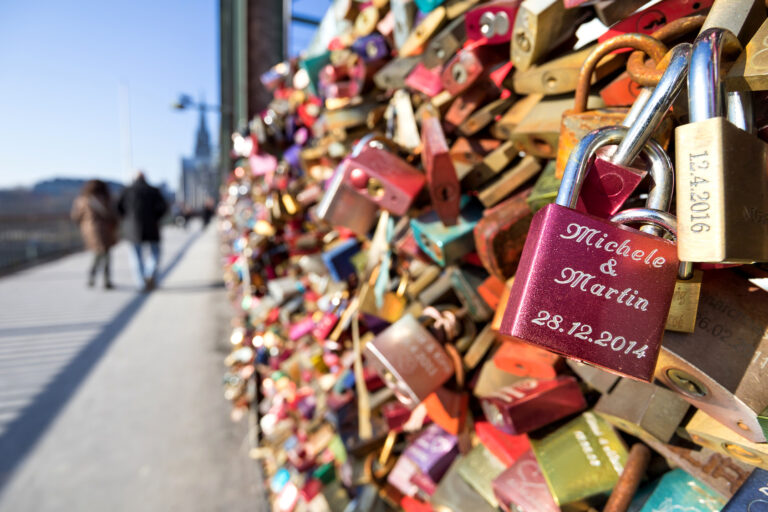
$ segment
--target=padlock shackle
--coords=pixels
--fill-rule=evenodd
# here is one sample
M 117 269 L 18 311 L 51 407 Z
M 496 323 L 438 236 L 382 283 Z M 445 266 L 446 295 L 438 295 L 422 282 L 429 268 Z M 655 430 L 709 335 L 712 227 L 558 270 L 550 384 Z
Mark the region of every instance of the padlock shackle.
M 589 161 L 596 151 L 603 146 L 620 143 L 623 138 L 627 136 L 628 128 L 623 126 L 610 126 L 594 130 L 585 135 L 573 150 L 569 156 L 555 203 L 572 209 L 576 207 L 580 190 L 589 167 Z M 650 172 L 653 182 L 650 191 L 646 207 L 667 212 L 671 204 L 674 181 L 673 167 L 668 155 L 656 140 L 649 139 L 645 144 L 642 150 L 650 162 Z
M 649 98 L 629 127 L 628 135 L 623 139 L 611 160 L 615 164 L 629 166 L 650 138 L 665 114 L 678 95 L 684 85 L 687 74 L 692 45 L 687 43 L 682 43 L 672 48 L 668 66 Z
M 656 86 L 668 63 L 666 57 L 655 67 L 646 64 L 645 60 L 646 56 L 642 51 L 635 51 L 630 56 L 626 65 L 627 72 L 632 80 L 645 87 Z M 693 15 L 674 20 L 666 24 L 654 32 L 649 35 L 666 43 L 677 40 L 688 33 L 694 30 L 699 30 L 704 23 L 706 18 L 704 15 Z
M 720 28 L 710 28 L 700 33 L 694 41 L 690 62 L 690 69 L 688 77 L 689 113 L 690 124 L 716 117 L 721 117 L 723 113 L 724 86 L 720 74 L 722 67 L 722 51 L 729 39 L 733 37 L 728 31 Z
M 611 217 L 611 222 L 619 224 L 631 224 L 635 223 L 650 224 L 661 228 L 672 236 L 676 242 L 677 236 L 677 224 L 675 216 L 667 212 L 649 208 L 632 208 L 620 212 Z
M 602 59 L 616 49 L 631 48 L 643 51 L 651 57 L 655 62 L 659 62 L 667 52 L 666 44 L 648 35 L 637 33 L 625 33 L 607 40 L 595 46 L 583 63 L 579 74 L 575 92 L 573 113 L 580 113 L 587 110 L 587 102 L 592 76 L 597 66 Z
M 677 225 L 676 218 L 671 213 L 648 208 L 634 208 L 622 211 L 611 217 L 611 221 L 620 224 L 641 223 L 646 225 L 650 224 L 654 226 L 653 234 L 658 235 L 658 228 L 661 228 L 672 236 L 676 243 L 677 237 Z M 684 280 L 690 279 L 693 275 L 693 262 L 680 261 L 678 267 L 678 278 Z M 648 232 L 643 230 L 641 227 L 641 231 Z

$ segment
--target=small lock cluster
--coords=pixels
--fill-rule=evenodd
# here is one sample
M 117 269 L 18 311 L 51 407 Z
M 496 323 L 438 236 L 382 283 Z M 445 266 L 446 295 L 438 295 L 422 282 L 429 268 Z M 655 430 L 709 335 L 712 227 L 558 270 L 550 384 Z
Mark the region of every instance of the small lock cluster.
M 337 31 L 306 55 L 277 65 L 260 78 L 274 99 L 234 137 L 234 159 L 218 208 L 226 284 L 235 312 L 224 384 L 234 420 L 249 421 L 251 456 L 263 462 L 275 511 L 416 510 L 489 511 L 663 510 L 740 511 L 763 501 L 768 477 L 768 270 L 768 149 L 765 127 L 768 81 L 759 59 L 768 39 L 765 5 L 761 1 L 663 1 L 642 10 L 643 1 L 525 0 L 392 0 L 333 7 Z M 576 34 L 602 24 L 603 30 L 575 45 Z

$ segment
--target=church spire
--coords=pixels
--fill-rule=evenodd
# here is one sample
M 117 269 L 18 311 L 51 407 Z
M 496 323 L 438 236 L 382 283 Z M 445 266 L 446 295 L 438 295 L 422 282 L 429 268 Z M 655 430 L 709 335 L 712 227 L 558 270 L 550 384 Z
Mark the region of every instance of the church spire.
M 206 123 L 204 104 L 201 101 L 200 108 L 200 121 L 196 137 L 195 156 L 199 158 L 209 158 L 211 155 L 210 138 Z

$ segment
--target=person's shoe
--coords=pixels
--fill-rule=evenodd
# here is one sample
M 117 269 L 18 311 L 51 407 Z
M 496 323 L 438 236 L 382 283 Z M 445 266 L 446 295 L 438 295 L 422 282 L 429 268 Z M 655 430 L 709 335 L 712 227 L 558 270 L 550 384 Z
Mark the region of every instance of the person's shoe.
M 87 286 L 90 288 L 93 288 L 95 285 L 95 279 L 93 278 L 89 278 L 87 282 Z
M 149 292 L 155 289 L 156 285 L 156 280 L 152 277 L 145 279 L 145 285 L 144 290 L 145 292 Z
M 104 287 L 105 290 L 109 290 L 114 289 L 114 285 L 110 282 L 105 282 Z

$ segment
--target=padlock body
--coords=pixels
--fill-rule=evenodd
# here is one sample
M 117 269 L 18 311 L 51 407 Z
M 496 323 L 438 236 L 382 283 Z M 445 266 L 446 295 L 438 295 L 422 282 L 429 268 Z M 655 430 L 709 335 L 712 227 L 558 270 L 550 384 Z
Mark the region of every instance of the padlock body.
M 410 407 L 414 407 L 453 375 L 453 367 L 449 357 L 436 339 L 415 319 L 410 315 L 406 315 L 380 333 L 374 340 L 366 345 L 365 352 L 367 361 L 372 364 L 388 386 L 393 389 L 400 400 Z
M 486 416 L 493 425 L 504 432 L 515 435 L 526 433 L 585 409 L 587 404 L 574 377 L 561 376 L 550 380 L 525 379 L 481 399 L 481 405 Z
M 620 125 L 626 116 L 628 109 L 620 108 L 602 108 L 579 113 L 568 111 L 563 114 L 557 148 L 556 173 L 556 178 L 562 178 L 569 156 L 578 143 L 586 134 L 595 129 L 607 126 Z
M 439 33 L 430 39 L 421 57 L 423 64 L 428 68 L 441 68 L 443 64 L 455 54 L 462 46 L 466 40 L 466 35 L 464 17 L 460 16 L 452 21 Z
M 627 379 L 621 379 L 616 386 L 600 398 L 594 408 L 594 412 L 619 429 L 641 439 L 652 438 L 665 443 L 670 441 L 691 406 L 674 393 L 660 386 L 635 381 Z
M 529 192 L 526 190 L 488 210 L 476 226 L 474 231 L 475 245 L 481 261 L 488 272 L 503 281 L 514 275 L 526 238 L 532 217 L 527 201 Z
M 458 441 L 456 436 L 445 431 L 436 424 L 431 424 L 407 447 L 402 456 L 412 461 L 419 471 L 427 475 L 435 482 L 439 482 L 459 452 Z
M 386 150 L 366 146 L 356 155 L 348 157 L 348 169 L 347 177 L 352 189 L 387 210 L 397 215 L 404 215 L 424 185 L 426 179 L 422 173 L 398 157 Z
M 752 504 L 756 508 L 760 506 L 765 506 L 767 500 L 765 490 L 768 485 L 768 471 L 756 469 L 750 476 L 735 495 L 731 498 L 722 510 L 722 512 L 740 512 L 745 510 L 749 511 Z
M 501 508 L 506 512 L 559 512 L 560 508 L 555 503 L 536 459 L 532 451 L 528 450 L 511 466 L 494 479 L 492 483 L 495 495 Z
M 764 469 L 768 469 L 768 444 L 752 442 L 737 434 L 704 412 L 699 409 L 693 416 L 685 427 L 692 440 L 697 444 L 750 465 Z
M 552 203 L 543 208 L 534 217 L 499 331 L 503 335 L 531 343 L 574 359 L 590 363 L 635 379 L 650 381 L 655 367 L 675 282 L 678 263 L 675 245 L 671 242 Z
M 410 221 L 411 228 L 419 248 L 432 258 L 439 266 L 445 266 L 456 261 L 474 249 L 473 234 L 474 229 L 482 214 L 482 209 L 476 201 L 464 196 L 461 203 L 462 209 L 456 225 L 446 226 L 439 219 L 436 212 L 432 211 Z
M 408 88 L 431 97 L 435 96 L 443 90 L 443 86 L 439 71 L 440 70 L 430 69 L 423 65 L 423 63 L 418 63 L 405 79 L 405 84 Z
M 609 491 L 615 486 L 626 462 L 628 454 L 622 440 L 609 424 L 591 412 L 585 412 L 542 439 L 531 441 L 532 448 L 548 486 L 556 503 L 562 505 Z
M 768 144 L 740 129 L 721 116 L 681 126 L 675 129 L 678 236 L 678 252 L 682 261 L 726 263 L 745 263 L 768 260 Z
M 698 512 L 719 512 L 726 501 L 706 485 L 681 469 L 677 468 L 663 475 L 657 486 L 642 508 L 640 512 L 649 512 L 657 510 L 676 510 L 668 507 L 673 503 L 681 510 L 692 510 Z
M 469 39 L 476 40 L 487 38 L 487 44 L 498 44 L 510 41 L 515 20 L 521 0 L 512 0 L 510 1 L 497 1 L 471 9 L 465 15 L 466 32 Z
M 703 278 L 694 333 L 689 334 L 667 331 L 656 371 L 656 379 L 688 401 L 737 433 L 754 442 L 767 442 L 757 416 L 768 406 L 768 343 L 768 297 L 764 291 L 755 287 L 747 280 L 730 270 L 707 270 Z

